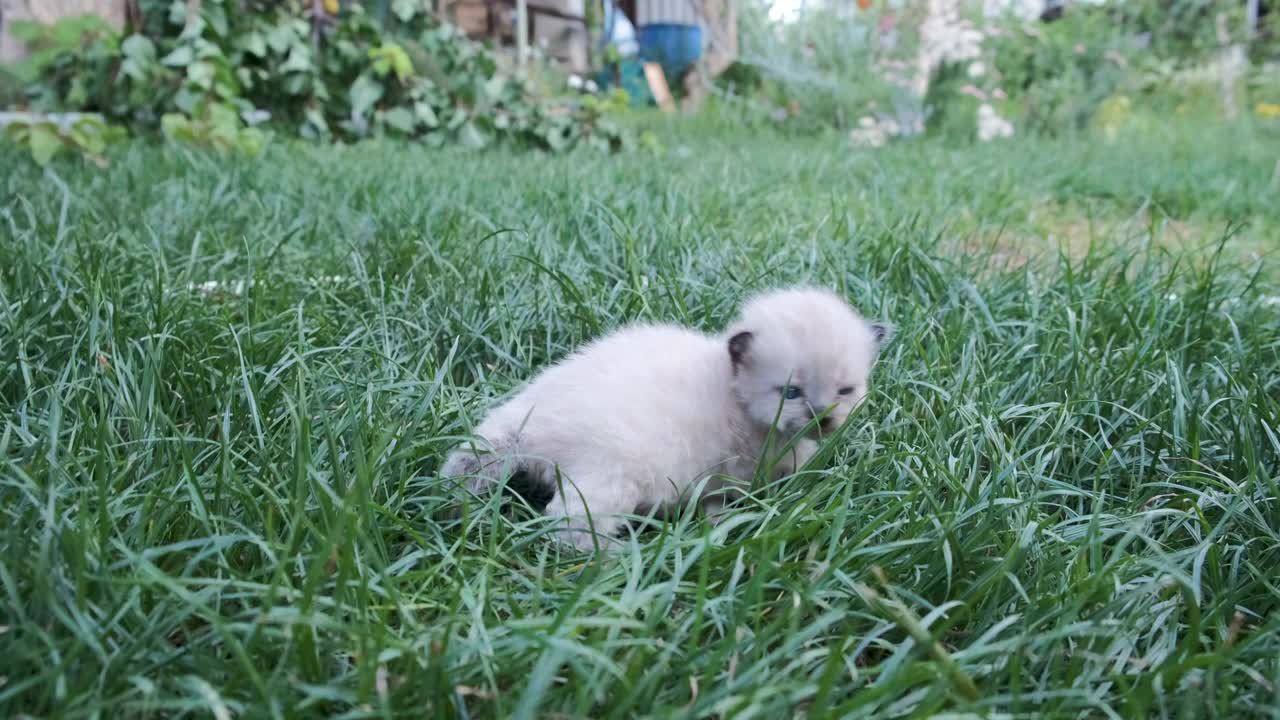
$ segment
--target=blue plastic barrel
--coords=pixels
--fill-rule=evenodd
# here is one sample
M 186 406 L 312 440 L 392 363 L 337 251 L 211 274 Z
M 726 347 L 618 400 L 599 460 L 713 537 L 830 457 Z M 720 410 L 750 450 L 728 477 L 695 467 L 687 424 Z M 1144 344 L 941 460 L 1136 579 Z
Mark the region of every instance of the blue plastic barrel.
M 678 84 L 682 76 L 701 57 L 703 50 L 703 35 L 702 28 L 696 25 L 660 23 L 639 26 L 638 31 L 638 39 L 640 55 L 643 60 L 660 64 L 668 82 L 674 92 L 678 91 Z

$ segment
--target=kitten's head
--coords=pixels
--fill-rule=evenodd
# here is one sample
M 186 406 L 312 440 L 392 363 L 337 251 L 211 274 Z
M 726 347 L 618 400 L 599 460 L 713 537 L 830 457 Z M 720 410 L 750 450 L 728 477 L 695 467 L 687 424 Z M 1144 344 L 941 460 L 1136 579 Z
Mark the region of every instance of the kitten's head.
M 881 347 L 891 334 L 891 326 L 865 321 L 835 294 L 821 289 L 801 288 L 767 292 L 750 299 L 727 334 L 727 349 L 734 371 L 734 392 L 752 420 L 764 427 L 774 424 L 787 436 L 795 435 L 818 417 L 814 434 L 828 434 L 841 426 L 851 412 L 866 396 L 871 371 Z

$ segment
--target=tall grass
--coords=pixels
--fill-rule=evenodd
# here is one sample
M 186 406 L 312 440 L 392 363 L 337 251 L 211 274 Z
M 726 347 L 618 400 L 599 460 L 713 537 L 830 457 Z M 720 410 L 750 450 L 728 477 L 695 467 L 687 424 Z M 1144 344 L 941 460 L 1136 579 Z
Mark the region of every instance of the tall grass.
M 374 143 L 340 150 L 279 145 L 253 164 L 133 146 L 103 172 L 64 162 L 43 173 L 7 149 L 0 154 L 0 341 L 0 716 L 424 717 L 919 717 L 942 712 L 1099 717 L 1277 717 L 1280 679 L 1280 306 L 1267 248 L 1277 241 L 1273 142 L 1244 130 L 1135 139 L 1103 148 L 1078 139 L 960 148 L 921 143 L 855 153 L 836 143 L 702 135 L 674 139 L 663 158 L 462 154 Z M 471 504 L 461 520 L 439 520 L 463 498 L 435 473 L 445 449 L 470 429 L 486 404 L 579 342 L 639 318 L 719 329 L 747 291 L 801 280 L 837 287 L 867 314 L 893 319 L 900 331 L 879 365 L 872 394 L 826 462 L 760 491 L 715 529 L 692 511 L 658 528 L 636 527 L 625 552 L 603 559 L 561 552 L 537 513 L 510 496 Z M 1047 201 L 1107 225 L 1130 218 L 1133 232 L 1092 231 L 1082 252 L 1067 255 L 1029 215 Z M 1013 269 L 993 261 L 986 240 L 1017 237 L 1030 261 Z M 1175 223 L 1194 223 L 1209 235 L 1192 248 L 1165 242 Z

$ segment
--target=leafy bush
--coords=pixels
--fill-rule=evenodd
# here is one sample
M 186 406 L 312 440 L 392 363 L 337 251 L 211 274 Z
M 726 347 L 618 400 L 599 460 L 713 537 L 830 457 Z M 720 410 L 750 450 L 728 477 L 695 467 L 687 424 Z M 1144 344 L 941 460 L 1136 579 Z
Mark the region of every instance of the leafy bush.
M 1216 36 L 1215 19 L 1218 14 L 1225 13 L 1231 26 L 1241 32 L 1246 2 L 1223 2 L 1219 0 L 1127 0 L 1120 3 L 1114 3 L 1093 13 L 1104 15 L 1113 27 L 1120 31 L 1143 39 L 1149 52 L 1159 58 L 1175 58 L 1182 62 L 1201 62 L 1218 49 L 1221 44 Z
M 48 67 L 54 64 L 65 54 L 76 52 L 99 58 L 115 54 L 117 50 L 118 36 L 114 28 L 102 18 L 90 13 L 65 18 L 51 26 L 28 20 L 14 20 L 10 25 L 10 34 L 25 45 L 29 53 L 26 58 L 10 67 L 9 71 L 20 80 L 27 82 L 35 81 Z
M 1023 116 L 1023 124 L 1028 130 L 1052 134 L 1085 128 L 1103 101 L 1114 93 L 1131 76 L 1130 65 L 1136 47 L 1132 38 L 1115 33 L 1104 12 L 1068 12 L 1059 22 L 1015 28 L 992 39 L 996 68 L 1005 92 L 1014 97 Z
M 1243 40 L 1245 3 L 1222 3 L 1211 0 L 1130 0 L 1094 6 L 1074 4 L 1056 22 L 1012 25 L 989 35 L 988 43 L 1003 90 L 1014 100 L 1011 109 L 1022 116 L 1022 126 L 1029 131 L 1053 134 L 1078 130 L 1098 121 L 1099 114 L 1115 116 L 1122 95 L 1144 96 L 1144 104 L 1165 112 L 1189 105 L 1203 107 L 1219 102 L 1216 79 L 1210 86 L 1186 81 L 1184 70 L 1212 59 L 1222 49 L 1215 25 L 1220 14 L 1234 39 Z M 957 81 L 955 68 L 940 68 L 938 94 Z
M 371 19 L 358 4 L 343 7 L 338 15 L 311 15 L 311 3 L 298 0 L 279 2 L 228 0 L 141 0 L 141 24 L 121 40 L 114 32 L 61 25 L 49 31 L 59 40 L 29 79 L 25 99 L 34 110 L 91 110 L 133 128 L 154 129 L 164 124 L 168 135 L 223 146 L 260 144 L 255 132 L 241 137 L 247 126 L 268 119 L 272 127 L 307 138 L 345 140 L 380 135 L 415 138 L 436 146 L 451 143 L 482 146 L 501 141 L 559 151 L 581 143 L 607 149 L 620 149 L 628 139 L 591 105 L 554 107 L 534 96 L 527 84 L 500 73 L 494 56 L 448 25 L 439 23 L 414 0 L 395 0 L 387 27 Z
M 258 155 L 267 137 L 255 127 L 243 127 L 234 110 L 228 104 L 205 104 L 191 116 L 178 113 L 165 114 L 161 120 L 161 128 L 165 137 L 171 141 L 211 147 L 221 152 L 236 151 L 249 156 Z
M 121 141 L 125 135 L 123 128 L 109 125 L 92 116 L 85 116 L 64 127 L 50 121 L 33 122 L 24 120 L 11 123 L 4 128 L 5 137 L 19 146 L 27 148 L 37 164 L 46 165 L 54 157 L 64 152 L 76 152 L 102 166 L 107 162 L 103 156 L 108 145 Z

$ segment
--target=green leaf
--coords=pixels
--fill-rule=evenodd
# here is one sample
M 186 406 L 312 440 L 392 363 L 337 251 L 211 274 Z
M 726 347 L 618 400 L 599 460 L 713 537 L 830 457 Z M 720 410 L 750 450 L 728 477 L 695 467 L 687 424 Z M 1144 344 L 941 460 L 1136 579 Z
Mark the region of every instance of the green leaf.
M 254 31 L 247 34 L 240 39 L 240 47 L 247 53 L 259 58 L 265 58 L 267 53 L 267 47 L 265 39 L 261 32 Z
M 355 44 L 348 40 L 343 39 L 335 42 L 332 46 L 341 58 L 349 60 L 353 60 L 362 55 L 359 49 Z
M 43 39 L 46 33 L 46 27 L 41 23 L 29 20 L 13 19 L 8 24 L 8 31 L 14 38 L 29 44 L 36 43 Z
M 187 66 L 187 78 L 190 83 L 201 90 L 207 91 L 211 89 L 215 72 L 215 68 L 210 62 L 200 61 Z
M 279 68 L 281 72 L 310 72 L 314 67 L 311 56 L 311 50 L 309 46 L 299 43 L 293 46 L 285 63 Z
M 164 114 L 161 119 L 161 126 L 162 132 L 167 139 L 183 141 L 189 141 L 192 137 L 191 121 L 186 116 L 179 114 Z
M 208 60 L 220 66 L 228 66 L 230 62 L 220 46 L 201 38 L 195 41 L 192 45 L 195 50 L 197 59 Z
M 487 81 L 484 85 L 484 94 L 491 102 L 495 102 L 500 99 L 507 84 L 506 78 L 499 76 L 495 76 Z
M 305 121 L 304 128 L 304 132 L 314 133 L 318 137 L 326 137 L 331 133 L 327 122 L 322 113 L 313 108 L 308 108 L 304 114 Z
M 121 143 L 128 139 L 128 132 L 125 127 L 116 125 L 106 125 L 102 131 L 102 137 L 105 144 L 110 145 Z
M 201 15 L 197 14 L 188 22 L 184 21 L 183 31 L 179 34 L 179 39 L 194 39 L 202 36 L 206 27 L 206 23 L 204 19 Z
M 365 115 L 383 95 L 384 91 L 383 85 L 367 75 L 360 75 L 352 85 L 349 93 L 353 114 Z
M 124 57 L 141 62 L 147 62 L 154 61 L 156 54 L 156 48 L 153 42 L 145 36 L 140 34 L 132 34 L 121 43 L 120 50 Z
M 172 105 L 184 113 L 192 113 L 202 98 L 201 94 L 195 92 L 183 86 L 174 96 Z
M 260 130 L 256 128 L 245 128 L 240 131 L 239 136 L 239 148 L 245 154 L 251 157 L 257 156 L 261 151 L 265 144 L 266 140 L 266 135 Z
M 37 42 L 43 44 L 47 44 L 62 51 L 70 51 L 94 41 L 103 40 L 108 47 L 115 47 L 117 34 L 114 28 L 102 18 L 92 13 L 84 13 L 76 16 L 65 16 L 50 25 L 44 27 L 41 32 L 42 36 Z
M 229 29 L 229 23 L 226 10 L 224 6 L 214 3 L 205 3 L 202 7 L 202 16 L 208 21 L 209 27 L 216 36 L 223 37 L 227 36 Z
M 392 64 L 393 70 L 399 80 L 403 81 L 412 76 L 413 72 L 413 67 L 411 59 L 405 50 L 397 46 L 394 50 L 392 57 Z
M 105 150 L 107 141 L 104 131 L 107 126 L 101 121 L 95 118 L 88 117 L 80 120 L 71 127 L 69 133 L 71 139 L 80 150 L 93 154 L 100 154 Z
M 411 134 L 415 126 L 415 119 L 414 114 L 407 109 L 398 107 L 390 110 L 382 114 L 382 118 L 386 125 L 405 134 Z
M 28 57 L 26 60 L 8 65 L 5 69 L 22 84 L 29 84 L 38 80 L 43 69 L 32 57 Z
M 50 123 L 39 123 L 31 126 L 28 139 L 33 159 L 41 166 L 47 165 L 51 160 L 64 146 L 63 141 L 54 125 Z
M 375 61 L 373 67 L 375 73 L 380 76 L 384 76 L 389 72 L 394 72 L 398 80 L 403 81 L 412 76 L 414 68 L 407 52 L 400 46 L 394 43 L 384 43 L 380 48 L 371 49 L 368 53 L 369 58 Z
M 156 60 L 156 49 L 151 40 L 141 35 L 135 34 L 130 36 L 121 44 L 121 52 L 124 59 L 121 65 L 122 72 L 131 79 L 137 82 L 145 82 Z
M 418 102 L 414 104 L 414 112 L 418 119 L 424 123 L 429 128 L 434 128 L 439 126 L 439 119 L 436 113 L 428 103 L 424 102 Z
M 294 44 L 296 38 L 298 37 L 292 25 L 287 23 L 283 23 L 276 26 L 269 31 L 266 37 L 266 43 L 275 53 L 282 54 L 289 50 Z
M 467 122 L 459 129 L 459 140 L 464 146 L 474 148 L 481 148 L 487 146 L 491 141 L 491 137 L 479 129 L 474 122 Z
M 419 10 L 419 2 L 416 0 L 393 0 L 392 7 L 393 14 L 402 22 L 409 22 Z
M 559 152 L 567 148 L 568 144 L 568 139 L 565 135 L 562 127 L 555 124 L 549 124 L 542 126 L 541 131 L 543 136 L 551 150 Z
M 215 125 L 207 129 L 207 131 L 203 139 L 205 144 L 210 145 L 220 152 L 238 147 L 239 143 L 239 133 L 236 128 Z
M 20 145 L 25 145 L 30 135 L 30 124 L 23 122 L 16 122 L 9 125 L 4 128 L 5 136 L 11 141 Z
M 215 130 L 228 131 L 232 133 L 238 132 L 241 124 L 241 119 L 233 107 L 219 102 L 208 106 L 207 114 L 209 123 Z
M 191 64 L 194 60 L 194 53 L 192 48 L 188 45 L 181 45 L 160 60 L 162 64 L 171 67 L 183 67 Z
M 304 95 L 312 85 L 309 75 L 299 74 L 294 74 L 285 78 L 284 83 L 284 88 L 287 94 L 294 96 Z
M 87 104 L 89 95 L 86 80 L 83 76 L 78 76 L 73 78 L 66 92 L 66 102 L 73 107 L 82 107 Z

